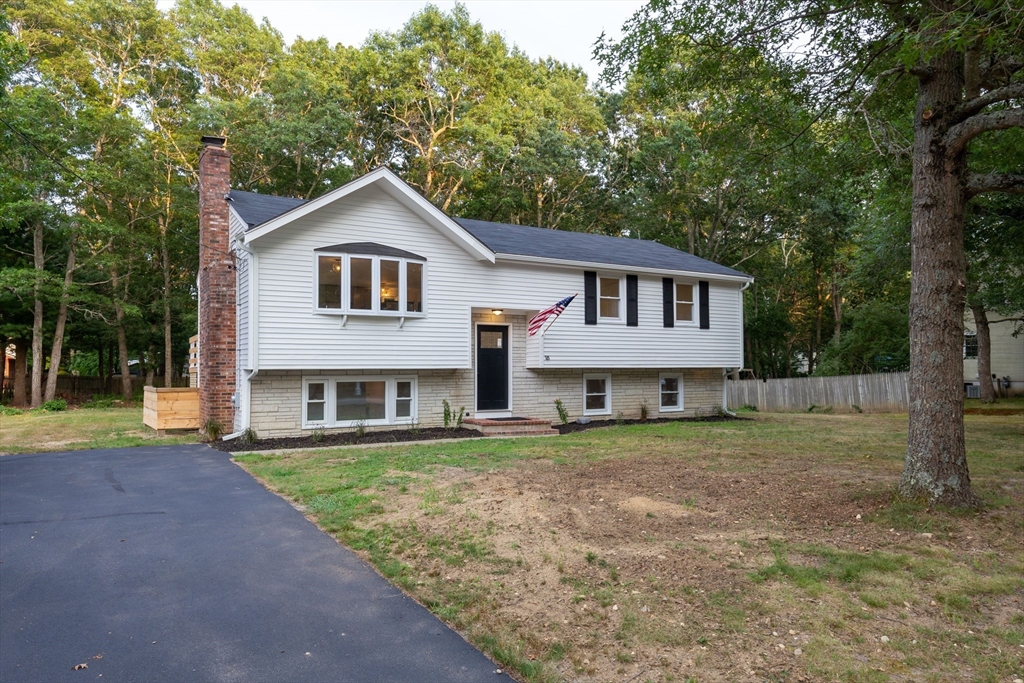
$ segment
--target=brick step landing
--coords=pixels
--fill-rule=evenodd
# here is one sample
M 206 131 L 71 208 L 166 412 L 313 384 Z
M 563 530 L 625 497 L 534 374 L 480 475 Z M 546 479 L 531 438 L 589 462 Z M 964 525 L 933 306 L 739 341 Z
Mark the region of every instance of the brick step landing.
M 558 430 L 553 428 L 549 420 L 533 418 L 503 418 L 499 419 L 477 418 L 464 419 L 463 425 L 469 428 L 477 429 L 486 436 L 513 436 L 558 434 Z

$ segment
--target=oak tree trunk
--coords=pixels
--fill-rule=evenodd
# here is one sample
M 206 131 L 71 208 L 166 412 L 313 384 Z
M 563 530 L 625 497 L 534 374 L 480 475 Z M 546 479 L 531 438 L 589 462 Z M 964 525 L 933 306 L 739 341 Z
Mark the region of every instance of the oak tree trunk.
M 26 383 L 28 351 L 28 345 L 24 339 L 15 339 L 14 341 L 16 358 L 15 359 L 13 381 L 13 405 L 17 407 L 25 406 L 28 402 Z
M 33 290 L 34 301 L 33 310 L 32 347 L 31 395 L 31 408 L 37 408 L 43 404 L 43 388 L 42 375 L 45 364 L 45 359 L 43 355 L 43 321 L 42 284 L 40 280 L 44 276 L 45 262 L 43 247 L 43 226 L 41 222 L 37 222 L 33 229 L 33 247 L 34 267 L 37 277 Z
M 131 379 L 124 319 L 125 315 L 124 307 L 121 298 L 120 280 L 117 269 L 111 268 L 111 280 L 114 293 L 113 301 L 115 312 L 118 348 L 122 390 L 122 396 L 125 401 L 131 401 L 133 397 L 133 389 Z
M 971 310 L 975 321 L 977 348 L 977 362 L 980 392 L 980 399 L 985 403 L 994 403 L 996 399 L 992 378 L 991 363 L 991 340 L 990 329 L 986 311 L 982 305 L 972 305 Z
M 930 76 L 921 78 L 914 121 L 912 222 L 911 226 L 912 272 L 910 307 L 910 392 L 908 446 L 899 492 L 904 497 L 955 507 L 978 507 L 980 502 L 971 490 L 964 440 L 962 373 L 963 313 L 965 305 L 966 262 L 963 244 L 963 224 L 966 195 L 967 161 L 963 152 L 949 159 L 942 138 L 948 126 L 943 124 L 941 113 L 961 102 L 963 84 L 956 53 L 950 51 L 935 57 L 929 65 Z
M 45 394 L 45 400 L 49 401 L 55 399 L 57 382 L 62 353 L 62 347 L 67 318 L 70 295 L 70 289 L 72 284 L 76 257 L 75 242 L 72 238 L 69 250 L 61 298 L 52 345 L 50 359 L 50 370 L 47 375 Z

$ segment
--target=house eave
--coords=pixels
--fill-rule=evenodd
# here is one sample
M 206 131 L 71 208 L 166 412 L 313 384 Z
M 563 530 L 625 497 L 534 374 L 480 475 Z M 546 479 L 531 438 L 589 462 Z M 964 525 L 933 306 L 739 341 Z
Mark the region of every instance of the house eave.
M 495 253 L 497 262 L 513 262 L 579 269 L 585 269 L 638 274 L 645 274 L 665 276 L 678 276 L 711 280 L 741 283 L 752 283 L 754 278 L 749 276 L 738 276 L 694 271 L 654 268 L 615 264 L 531 256 L 503 253 Z

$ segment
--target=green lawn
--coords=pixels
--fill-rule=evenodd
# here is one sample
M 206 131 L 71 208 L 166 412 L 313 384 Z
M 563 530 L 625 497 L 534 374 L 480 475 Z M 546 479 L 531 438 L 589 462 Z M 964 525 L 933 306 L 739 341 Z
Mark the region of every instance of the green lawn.
M 363 554 L 385 576 L 422 602 L 520 677 L 531 680 L 685 680 L 1002 681 L 1024 674 L 1024 562 L 1019 543 L 1024 534 L 1024 421 L 1017 415 L 967 415 L 967 445 L 973 483 L 988 507 L 984 514 L 963 514 L 892 501 L 906 443 L 907 415 L 748 414 L 749 420 L 613 427 L 548 439 L 495 440 L 279 455 L 243 454 L 235 459 L 273 490 L 285 496 L 341 542 Z
M 142 405 L 125 407 L 77 408 L 59 412 L 49 412 L 41 410 L 24 411 L 19 414 L 0 413 L 0 454 L 25 453 L 170 444 L 195 443 L 199 440 L 197 435 L 189 434 L 158 437 L 156 432 L 142 423 Z

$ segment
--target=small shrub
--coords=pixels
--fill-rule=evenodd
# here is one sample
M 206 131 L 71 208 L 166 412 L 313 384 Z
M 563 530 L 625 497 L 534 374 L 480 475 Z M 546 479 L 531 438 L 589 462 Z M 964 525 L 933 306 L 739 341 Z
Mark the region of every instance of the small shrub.
M 7 406 L 0 406 L 0 415 L 5 416 L 14 416 L 22 414 L 22 411 L 16 408 L 11 407 Z
M 569 420 L 568 412 L 563 403 L 561 399 L 555 399 L 554 402 L 560 421 L 564 425 L 568 424 Z
M 715 416 L 722 418 L 730 416 L 727 410 L 720 405 L 716 405 L 714 408 Z
M 367 426 L 365 420 L 357 420 L 355 423 L 355 434 L 357 438 L 361 438 L 365 436 L 367 431 Z
M 316 444 L 320 443 L 324 440 L 325 436 L 325 428 L 321 425 L 317 425 L 312 431 L 310 435 L 310 439 L 312 443 Z
M 851 404 L 851 407 L 858 413 L 863 413 L 862 409 L 859 405 L 855 404 Z
M 465 406 L 461 406 L 456 414 L 449 401 L 445 398 L 443 401 L 443 418 L 444 428 L 447 430 L 457 429 L 461 428 L 465 415 Z
M 410 424 L 408 431 L 414 435 L 418 435 L 421 431 L 417 420 L 414 419 Z
M 250 427 L 245 429 L 239 437 L 239 441 L 244 445 L 249 446 L 255 445 L 259 440 L 257 432 Z
M 204 424 L 202 428 L 202 432 L 205 438 L 209 441 L 217 441 L 224 433 L 224 426 L 218 421 L 210 417 Z
M 622 426 L 625 422 L 625 417 L 623 412 L 619 411 L 616 415 L 615 419 L 616 425 Z
M 743 410 L 751 412 L 758 412 L 758 408 L 756 405 L 750 404 L 744 404 L 742 407 Z
M 639 410 L 639 418 L 641 422 L 645 422 L 648 420 L 649 410 L 648 404 L 646 398 L 642 398 L 640 401 Z
M 44 402 L 40 408 L 45 411 L 50 412 L 58 412 L 66 410 L 68 406 L 68 404 L 66 400 L 62 398 L 57 398 L 52 400 Z
M 818 407 L 820 407 L 815 404 L 811 404 L 806 411 L 808 413 L 813 413 Z

